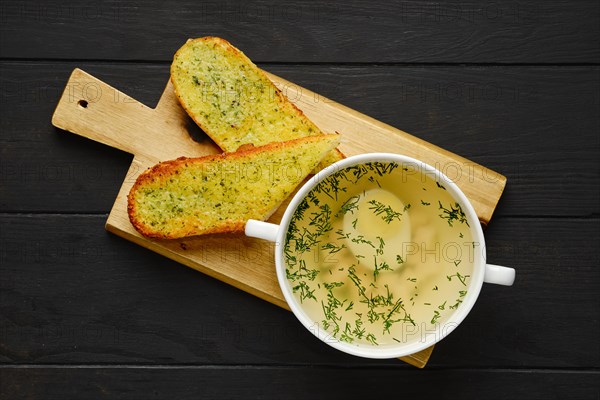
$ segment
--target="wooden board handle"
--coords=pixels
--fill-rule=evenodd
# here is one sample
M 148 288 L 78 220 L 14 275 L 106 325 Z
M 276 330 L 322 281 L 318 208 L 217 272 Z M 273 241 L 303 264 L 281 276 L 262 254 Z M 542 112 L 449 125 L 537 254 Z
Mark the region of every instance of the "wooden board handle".
M 52 124 L 57 127 L 107 145 L 155 162 L 186 156 L 190 157 L 221 152 L 212 142 L 198 143 L 191 138 L 188 131 L 191 121 L 181 107 L 167 106 L 162 98 L 156 110 L 148 107 L 80 69 L 75 69 L 69 79 L 52 118 Z M 164 93 L 172 91 L 170 81 Z M 174 97 L 171 93 L 166 99 L 173 101 Z
M 79 69 L 74 69 L 67 83 L 54 113 L 52 120 L 53 125 L 57 127 L 133 154 L 136 154 L 136 135 L 143 131 L 138 116 L 143 117 L 150 109 L 114 88 Z

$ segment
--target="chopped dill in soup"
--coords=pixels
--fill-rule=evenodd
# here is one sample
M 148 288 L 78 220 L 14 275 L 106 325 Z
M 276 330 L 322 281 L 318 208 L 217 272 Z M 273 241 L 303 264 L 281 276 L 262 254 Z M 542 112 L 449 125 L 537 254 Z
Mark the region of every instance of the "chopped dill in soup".
M 429 330 L 440 324 L 461 305 L 468 289 L 473 263 L 475 245 L 469 225 L 479 221 L 468 221 L 461 207 L 435 178 L 393 162 L 372 162 L 345 168 L 330 175 L 313 188 L 298 206 L 290 222 L 284 246 L 284 254 L 288 283 L 305 313 L 323 329 L 336 339 L 352 343 L 383 345 L 406 341 L 402 332 L 411 326 Z

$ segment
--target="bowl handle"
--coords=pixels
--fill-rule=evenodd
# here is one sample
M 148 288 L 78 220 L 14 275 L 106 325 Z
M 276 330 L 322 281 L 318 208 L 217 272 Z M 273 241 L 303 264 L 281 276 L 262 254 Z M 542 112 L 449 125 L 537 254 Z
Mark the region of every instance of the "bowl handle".
M 245 226 L 245 235 L 251 237 L 267 240 L 272 242 L 276 242 L 277 236 L 279 229 L 279 225 L 274 224 L 257 220 L 249 219 Z
M 489 283 L 497 284 L 507 286 L 512 286 L 514 282 L 515 278 L 515 270 L 512 268 L 490 264 L 485 265 L 484 282 Z

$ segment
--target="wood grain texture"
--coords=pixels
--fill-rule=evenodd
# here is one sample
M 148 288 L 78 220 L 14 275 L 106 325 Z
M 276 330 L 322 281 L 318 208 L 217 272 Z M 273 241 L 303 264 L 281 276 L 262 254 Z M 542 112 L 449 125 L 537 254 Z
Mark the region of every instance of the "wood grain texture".
M 549 0 L 544 2 L 502 0 L 483 2 L 475 0 L 445 1 L 393 1 L 375 5 L 368 0 L 316 2 L 299 0 L 283 4 L 274 0 L 247 1 L 147 1 L 142 4 L 108 0 L 85 4 L 75 0 L 40 3 L 33 0 L 4 0 L 2 8 L 2 19 L 0 40 L 1 56 L 12 58 L 141 60 L 168 61 L 188 37 L 221 36 L 247 52 L 251 59 L 262 62 L 323 62 L 498 63 L 587 63 L 600 61 L 600 50 L 597 45 L 599 4 L 588 1 Z
M 597 381 L 600 375 L 597 371 L 481 370 L 453 370 L 405 371 L 394 368 L 385 369 L 351 368 L 336 369 L 326 368 L 291 368 L 276 366 L 255 368 L 221 367 L 160 369 L 108 367 L 95 366 L 90 368 L 72 369 L 63 367 L 51 368 L 37 366 L 20 368 L 0 368 L 0 377 L 8 383 L 0 389 L 0 394 L 10 398 L 23 395 L 28 398 L 44 398 L 48 400 L 66 400 L 86 398 L 103 399 L 118 399 L 176 398 L 181 400 L 192 399 L 254 398 L 269 399 L 304 399 L 308 396 L 317 399 L 336 398 L 343 386 L 348 399 L 363 399 L 371 397 L 376 387 L 377 396 L 392 398 L 397 395 L 399 385 L 404 396 L 424 398 L 443 398 L 450 393 L 461 398 L 472 398 L 530 400 L 546 400 L 550 398 L 580 400 L 596 399 L 600 393 Z
M 4 0 L 0 6 L 0 398 L 56 399 L 255 398 L 335 398 L 396 397 L 482 399 L 599 399 L 599 346 L 600 184 L 600 88 L 600 3 L 586 0 L 427 1 L 417 0 L 382 2 L 332 0 L 326 3 L 303 0 L 276 1 L 150 0 L 145 2 Z M 478 303 L 459 329 L 438 345 L 424 371 L 396 361 L 363 360 L 334 352 L 300 329 L 292 314 L 104 231 L 103 225 L 133 158 L 128 154 L 51 127 L 51 115 L 71 70 L 79 66 L 148 106 L 155 107 L 165 85 L 171 56 L 187 37 L 221 35 L 242 49 L 265 70 L 504 174 L 509 182 L 486 233 L 490 261 L 517 267 L 518 277 L 513 289 L 485 286 Z M 257 257 L 239 250 L 222 257 Z
M 105 364 L 186 365 L 298 365 L 393 367 L 399 364 L 396 360 L 367 360 L 346 355 L 326 346 L 300 327 L 293 314 L 103 231 L 105 215 L 18 215 L 2 214 L 0 218 L 2 248 L 0 255 L 0 362 L 15 364 Z M 512 288 L 485 285 L 475 307 L 458 329 L 436 346 L 427 368 L 596 368 L 600 363 L 600 347 L 596 339 L 600 334 L 598 292 L 600 288 L 599 219 L 563 218 L 499 218 L 492 221 L 487 230 L 488 259 L 492 262 L 517 268 L 517 280 Z M 246 257 L 271 259 L 271 254 L 221 248 L 220 258 L 244 264 Z
M 597 167 L 600 122 L 596 111 L 600 106 L 600 67 L 479 67 L 303 66 L 267 65 L 267 69 L 314 91 L 394 126 L 400 127 L 427 141 L 481 163 L 507 176 L 509 182 L 495 215 L 532 216 L 586 216 L 600 213 L 600 193 L 588 189 L 600 185 L 600 173 Z M 129 155 L 57 130 L 47 123 L 75 63 L 36 63 L 0 62 L 0 97 L 3 105 L 10 105 L 10 118 L 0 118 L 2 155 L 0 181 L 8 190 L 0 192 L 0 204 L 4 210 L 19 212 L 108 212 L 131 163 Z M 168 73 L 168 66 L 137 64 L 91 64 L 83 66 L 152 108 L 157 103 Z M 198 129 L 192 133 L 197 140 L 202 140 L 204 134 Z M 578 155 L 575 163 L 566 155 L 574 153 Z

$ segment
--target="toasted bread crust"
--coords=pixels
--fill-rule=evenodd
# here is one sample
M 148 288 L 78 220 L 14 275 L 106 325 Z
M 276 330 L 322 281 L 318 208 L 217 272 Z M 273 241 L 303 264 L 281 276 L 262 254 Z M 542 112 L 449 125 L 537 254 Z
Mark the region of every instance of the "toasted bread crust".
M 275 141 L 285 141 L 294 138 L 323 134 L 318 127 L 307 118 L 304 113 L 281 92 L 270 80 L 264 72 L 260 69 L 241 51 L 224 39 L 216 37 L 204 37 L 189 40 L 176 52 L 171 68 L 171 78 L 176 96 L 187 113 L 210 138 L 225 151 L 234 151 L 241 146 L 248 144 L 259 146 Z M 259 134 L 262 138 L 253 137 L 248 131 L 253 129 L 243 124 L 222 125 L 221 129 L 216 129 L 212 121 L 226 118 L 220 114 L 210 115 L 211 120 L 209 124 L 209 112 L 211 108 L 209 104 L 189 99 L 190 95 L 189 89 L 184 86 L 189 84 L 189 71 L 183 72 L 179 69 L 180 63 L 189 62 L 190 45 L 205 43 L 219 48 L 241 62 L 247 72 L 248 79 L 246 88 L 252 88 L 254 84 L 266 85 L 277 99 L 269 99 L 279 108 L 268 115 L 277 121 L 284 115 L 295 121 L 289 128 L 269 129 L 265 127 L 258 127 Z M 336 161 L 345 157 L 337 148 L 329 158 Z M 192 102 L 196 108 L 201 107 L 203 115 L 192 109 Z M 282 137 L 277 133 L 286 130 L 286 137 Z M 256 116 L 252 116 L 251 120 L 256 120 Z
M 194 158 L 181 157 L 177 159 L 159 163 L 140 174 L 127 196 L 127 213 L 134 228 L 144 236 L 165 239 L 172 239 L 212 233 L 230 233 L 243 232 L 247 218 L 264 219 L 269 217 L 293 190 L 327 153 L 339 143 L 338 135 L 322 135 L 296 139 L 285 142 L 275 142 L 259 147 L 249 147 L 233 152 Z M 242 166 L 258 169 L 267 160 L 280 158 L 288 163 L 290 154 L 298 155 L 298 163 L 304 173 L 291 180 L 281 180 L 267 179 L 257 180 L 255 185 L 249 184 L 247 179 L 240 179 L 229 182 L 224 182 L 236 167 Z M 183 199 L 158 200 L 147 197 L 149 193 L 177 193 L 193 191 L 200 193 L 209 186 L 215 199 L 194 194 L 193 200 L 207 200 L 203 206 L 191 206 Z M 239 203 L 240 212 L 217 214 L 222 209 L 237 207 L 238 198 L 243 199 Z M 236 196 L 224 195 L 224 191 L 235 188 Z M 181 211 L 180 215 L 169 217 L 172 208 Z M 189 181 L 191 171 L 198 174 L 198 180 Z M 217 170 L 223 166 L 230 170 Z M 262 196 L 269 198 L 261 203 Z M 216 185 L 220 178 L 221 187 Z M 154 213 L 149 214 L 148 209 L 152 209 Z M 220 208 L 222 202 L 228 203 Z M 202 215 L 207 215 L 204 222 Z

